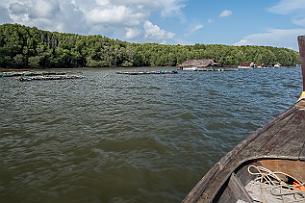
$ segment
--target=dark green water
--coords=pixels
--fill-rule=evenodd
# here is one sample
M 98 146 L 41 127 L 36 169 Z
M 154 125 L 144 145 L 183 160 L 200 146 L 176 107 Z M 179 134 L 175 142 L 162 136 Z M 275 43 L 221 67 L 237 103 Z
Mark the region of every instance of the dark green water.
M 137 76 L 117 75 L 114 70 L 103 70 L 89 69 L 81 70 L 86 77 L 82 80 L 18 82 L 12 78 L 0 78 L 0 202 L 7 203 L 23 202 L 27 203 L 106 202 L 138 202 L 179 202 L 216 161 L 250 133 L 263 125 L 273 117 L 285 110 L 295 102 L 301 90 L 300 68 L 283 68 L 226 72 L 183 72 L 173 75 L 149 75 Z

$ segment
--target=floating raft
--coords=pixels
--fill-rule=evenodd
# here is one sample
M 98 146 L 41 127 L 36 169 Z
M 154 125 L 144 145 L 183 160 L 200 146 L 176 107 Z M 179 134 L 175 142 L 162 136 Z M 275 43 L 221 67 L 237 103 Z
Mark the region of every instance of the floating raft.
M 240 69 L 236 68 L 223 68 L 207 67 L 181 67 L 179 68 L 178 69 L 178 70 L 189 71 L 237 71 Z
M 131 72 L 122 72 L 120 71 L 115 73 L 119 74 L 134 75 L 152 75 L 167 74 L 176 74 L 179 72 L 175 70 L 173 71 L 147 71 Z
M 244 140 L 217 162 L 200 181 L 196 184 L 183 201 L 185 203 L 239 203 L 266 202 L 270 203 L 285 202 L 305 202 L 305 104 L 305 36 L 300 36 L 299 41 L 300 52 L 302 63 L 303 87 L 303 92 L 299 100 L 287 111 L 280 115 L 264 127 L 258 130 Z
M 22 82 L 27 81 L 44 80 L 59 80 L 76 79 L 81 79 L 85 77 L 78 75 L 51 75 L 43 76 L 39 75 L 41 76 L 31 76 L 23 77 L 19 77 L 16 79 Z
M 193 70 L 195 71 L 238 71 L 238 69 L 236 68 L 199 68 L 197 69 Z
M 24 71 L 18 72 L 20 71 L 15 71 L 13 72 L 0 72 L 0 77 L 13 77 L 30 76 L 41 76 L 58 75 L 65 75 L 68 73 L 64 72 L 54 72 L 38 71 Z

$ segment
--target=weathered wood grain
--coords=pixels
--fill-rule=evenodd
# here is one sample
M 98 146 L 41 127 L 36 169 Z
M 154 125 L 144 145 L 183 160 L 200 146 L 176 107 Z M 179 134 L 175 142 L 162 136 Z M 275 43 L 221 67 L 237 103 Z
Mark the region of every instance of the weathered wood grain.
M 239 179 L 235 174 L 236 173 L 232 173 L 232 174 L 229 181 L 228 186 L 231 190 L 237 201 L 238 200 L 243 200 L 247 202 L 252 202 L 252 200 L 250 196 L 246 190 L 244 185 L 243 185 Z
M 301 150 L 302 150 L 305 140 L 305 111 L 297 111 L 292 117 L 289 121 L 284 128 L 283 128 L 265 144 L 263 149 L 261 150 L 261 154 L 266 154 L 266 156 L 270 156 L 285 159 L 299 159 L 299 155 Z

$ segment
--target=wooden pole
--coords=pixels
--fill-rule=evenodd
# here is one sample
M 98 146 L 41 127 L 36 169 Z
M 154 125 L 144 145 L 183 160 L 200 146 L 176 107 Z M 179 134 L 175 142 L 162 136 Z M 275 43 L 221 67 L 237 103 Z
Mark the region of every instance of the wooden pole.
M 303 91 L 302 96 L 304 96 L 303 93 L 304 95 L 305 87 L 305 35 L 298 37 L 299 51 L 302 64 L 301 65 L 302 70 L 303 86 Z

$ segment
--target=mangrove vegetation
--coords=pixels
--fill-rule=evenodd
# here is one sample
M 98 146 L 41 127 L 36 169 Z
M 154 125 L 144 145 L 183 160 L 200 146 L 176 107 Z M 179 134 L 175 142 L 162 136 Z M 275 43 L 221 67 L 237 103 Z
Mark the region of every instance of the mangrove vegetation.
M 230 66 L 237 65 L 244 62 L 254 62 L 258 64 L 272 65 L 278 63 L 284 66 L 290 66 L 298 63 L 298 52 L 285 48 L 279 48 L 264 46 L 244 46 L 210 45 L 199 44 L 191 45 L 170 45 L 151 43 L 132 43 L 108 38 L 100 35 L 86 36 L 45 31 L 16 24 L 4 24 L 0 26 L 0 67 L 7 67 L 22 68 L 29 67 L 34 68 L 63 67 L 111 67 L 120 66 L 124 67 L 137 66 L 175 66 L 187 60 L 194 59 L 212 59 L 224 66 Z

